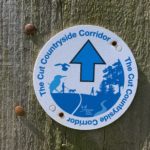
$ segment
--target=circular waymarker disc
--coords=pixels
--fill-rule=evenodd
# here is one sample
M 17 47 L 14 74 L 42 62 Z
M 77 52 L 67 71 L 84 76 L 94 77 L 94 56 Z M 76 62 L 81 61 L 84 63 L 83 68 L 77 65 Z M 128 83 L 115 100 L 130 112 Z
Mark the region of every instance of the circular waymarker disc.
M 136 92 L 138 76 L 136 63 L 131 51 L 124 41 L 114 33 L 104 28 L 91 25 L 80 25 L 68 28 L 60 32 L 50 39 L 44 46 L 39 54 L 35 64 L 33 78 L 35 92 L 38 100 L 43 108 L 51 118 L 63 125 L 74 129 L 85 130 L 97 129 L 105 126 L 113 122 L 121 116 L 127 109 L 130 105 Z

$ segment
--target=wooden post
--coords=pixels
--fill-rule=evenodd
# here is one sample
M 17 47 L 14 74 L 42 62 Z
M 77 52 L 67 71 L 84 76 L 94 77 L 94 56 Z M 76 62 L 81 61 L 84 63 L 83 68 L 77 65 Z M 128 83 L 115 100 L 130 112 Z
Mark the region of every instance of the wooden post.
M 84 150 L 150 150 L 150 1 L 148 0 L 91 0 L 0 0 L 0 92 L 0 149 L 3 150 Z M 131 49 L 137 61 L 139 73 L 139 81 L 138 90 L 134 101 L 129 109 L 122 117 L 112 124 L 101 129 L 90 131 L 80 131 L 74 130 L 64 127 L 53 121 L 48 117 L 39 104 L 35 96 L 33 88 L 32 77 L 33 68 L 35 61 L 40 49 L 51 36 L 63 29 L 77 24 L 91 24 L 105 27 L 116 33 L 125 40 Z M 26 35 L 24 32 L 24 26 L 28 23 L 33 23 L 37 29 L 36 35 Z M 22 116 L 17 116 L 15 112 L 15 106 L 22 106 L 26 114 Z

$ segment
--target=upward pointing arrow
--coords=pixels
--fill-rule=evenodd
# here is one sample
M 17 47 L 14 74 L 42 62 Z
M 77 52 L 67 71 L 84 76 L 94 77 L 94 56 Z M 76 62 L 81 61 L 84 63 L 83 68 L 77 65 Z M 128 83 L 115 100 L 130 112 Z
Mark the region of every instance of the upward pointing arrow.
M 75 64 L 79 64 L 81 65 L 80 72 L 80 81 L 83 82 L 94 82 L 95 70 L 95 64 L 106 64 L 105 62 L 97 51 L 93 45 L 90 41 L 89 39 L 83 46 L 80 50 L 71 61 L 70 63 Z

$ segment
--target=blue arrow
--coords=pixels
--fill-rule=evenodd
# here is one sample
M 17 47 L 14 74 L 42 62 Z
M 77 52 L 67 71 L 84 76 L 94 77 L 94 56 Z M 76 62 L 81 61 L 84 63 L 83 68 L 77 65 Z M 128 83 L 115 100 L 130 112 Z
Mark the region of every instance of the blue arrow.
M 80 72 L 80 81 L 83 82 L 94 82 L 95 70 L 95 64 L 106 64 L 105 62 L 97 51 L 93 45 L 90 41 L 89 39 L 83 46 L 81 49 L 75 56 L 70 63 L 75 64 L 79 64 L 81 65 Z

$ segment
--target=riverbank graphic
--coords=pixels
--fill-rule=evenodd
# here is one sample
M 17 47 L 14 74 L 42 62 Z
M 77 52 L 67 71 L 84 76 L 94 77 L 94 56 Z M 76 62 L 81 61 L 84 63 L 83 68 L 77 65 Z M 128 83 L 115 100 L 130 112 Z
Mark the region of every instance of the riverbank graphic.
M 62 73 L 63 75 L 59 74 L 54 76 L 53 80 L 49 83 L 49 90 L 52 97 L 56 104 L 65 111 L 75 116 L 82 117 L 91 117 L 99 115 L 106 112 L 107 111 L 117 102 L 121 94 L 121 90 L 123 89 L 124 85 L 124 73 L 122 65 L 119 59 L 111 65 L 103 69 L 102 73 L 103 73 L 102 77 L 102 81 L 99 83 L 99 87 L 97 90 L 95 87 L 91 86 L 89 93 L 80 93 L 77 88 L 72 87 L 68 87 L 66 83 L 68 77 L 64 74 L 64 70 L 66 72 L 73 66 L 68 64 L 64 63 L 66 68 L 63 67 L 62 64 L 55 64 L 54 66 L 58 68 L 58 69 L 62 69 Z M 60 66 L 62 67 L 57 67 Z

